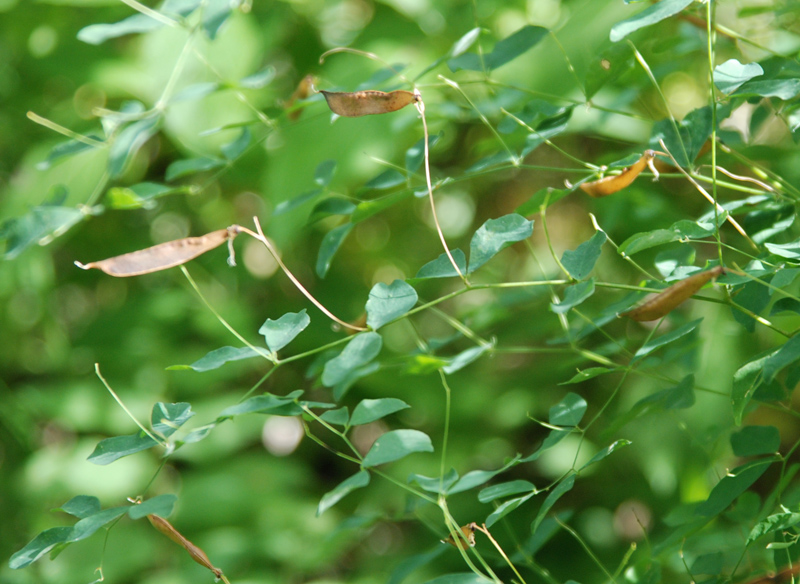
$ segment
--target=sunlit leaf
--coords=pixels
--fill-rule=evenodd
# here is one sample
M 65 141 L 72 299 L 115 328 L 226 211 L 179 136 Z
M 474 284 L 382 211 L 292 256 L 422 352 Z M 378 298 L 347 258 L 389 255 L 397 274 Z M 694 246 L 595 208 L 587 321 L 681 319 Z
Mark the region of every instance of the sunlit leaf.
M 330 360 L 325 364 L 322 376 L 322 383 L 329 387 L 336 385 L 345 379 L 350 373 L 372 361 L 380 352 L 382 345 L 382 337 L 376 332 L 366 332 L 354 336 L 339 355 Z
M 173 403 L 169 403 L 157 402 L 153 407 L 151 414 L 151 426 L 154 431 L 166 438 L 170 436 L 195 414 L 191 409 L 191 405 L 185 402 Z
M 226 164 L 224 160 L 210 157 L 200 157 L 197 158 L 178 160 L 170 164 L 167 168 L 165 174 L 166 181 L 171 181 L 189 175 L 222 167 Z
M 480 345 L 466 350 L 449 359 L 447 365 L 443 366 L 442 369 L 446 374 L 451 374 L 465 367 L 476 360 L 491 348 L 489 345 Z
M 229 346 L 225 346 L 210 352 L 200 359 L 190 365 L 191 369 L 202 372 L 216 369 L 229 362 L 256 357 L 258 353 L 249 347 L 244 347 L 238 348 Z
M 310 323 L 310 318 L 304 309 L 297 313 L 286 313 L 276 320 L 267 319 L 259 330 L 259 334 L 264 335 L 267 345 L 272 352 L 276 352 L 282 349 L 298 336 Z
M 743 64 L 736 59 L 730 59 L 714 68 L 713 79 L 716 86 L 724 93 L 731 93 L 747 81 L 764 73 L 763 69 L 756 63 Z
M 585 399 L 574 393 L 570 392 L 557 404 L 551 407 L 549 411 L 549 423 L 556 426 L 578 426 L 585 413 L 588 405 Z
M 642 28 L 655 24 L 676 14 L 691 4 L 695 0 L 662 0 L 654 5 L 650 6 L 636 15 L 632 17 L 617 23 L 611 28 L 610 35 L 611 42 L 618 42 L 633 32 Z
M 64 544 L 67 540 L 72 532 L 72 527 L 54 527 L 46 530 L 40 533 L 22 549 L 12 555 L 9 561 L 9 567 L 13 569 L 18 569 L 26 567 L 60 544 Z
M 316 273 L 321 278 L 325 277 L 331 265 L 333 258 L 341 245 L 353 227 L 353 223 L 346 223 L 333 229 L 326 234 L 321 244 L 316 264 Z
M 800 79 L 774 79 L 749 81 L 741 86 L 733 95 L 736 97 L 759 96 L 764 97 L 776 97 L 786 101 L 794 98 L 800 94 Z
M 475 233 L 470 244 L 470 255 L 468 271 L 472 273 L 487 262 L 500 251 L 516 242 L 524 240 L 531 236 L 533 228 L 533 221 L 527 220 L 520 215 L 514 213 L 495 219 L 488 219 Z
M 367 424 L 385 417 L 389 415 L 410 407 L 407 403 L 395 398 L 383 398 L 379 399 L 365 399 L 358 403 L 354 409 L 350 422 L 352 426 Z
M 333 506 L 354 490 L 365 487 L 370 483 L 370 474 L 367 470 L 362 470 L 343 481 L 332 490 L 326 493 L 322 498 L 319 503 L 316 514 L 318 516 L 322 515 L 325 511 Z
M 164 517 L 168 517 L 172 513 L 174 506 L 177 501 L 177 496 L 173 494 L 164 494 L 148 499 L 137 505 L 132 506 L 128 508 L 128 514 L 132 520 L 140 519 L 150 514 L 155 514 Z
M 433 446 L 429 437 L 421 431 L 406 429 L 387 432 L 379 437 L 372 446 L 362 461 L 362 467 L 366 468 L 391 462 L 401 459 L 410 454 L 417 452 L 433 452 Z
M 414 277 L 419 279 L 438 278 L 458 276 L 447 254 L 442 253 L 438 258 L 422 266 Z M 449 250 L 462 274 L 465 274 L 467 270 L 466 257 L 463 251 L 459 249 Z
M 415 80 L 420 78 L 435 68 L 443 62 L 451 58 L 456 57 L 466 52 L 479 37 L 481 29 L 476 27 L 472 29 L 465 34 L 454 43 L 446 54 L 435 61 L 416 76 Z
M 418 299 L 418 295 L 412 286 L 401 280 L 395 280 L 389 285 L 380 282 L 374 286 L 369 294 L 369 298 L 366 304 L 367 320 L 367 325 L 375 331 L 385 324 L 403 315 L 414 307 Z

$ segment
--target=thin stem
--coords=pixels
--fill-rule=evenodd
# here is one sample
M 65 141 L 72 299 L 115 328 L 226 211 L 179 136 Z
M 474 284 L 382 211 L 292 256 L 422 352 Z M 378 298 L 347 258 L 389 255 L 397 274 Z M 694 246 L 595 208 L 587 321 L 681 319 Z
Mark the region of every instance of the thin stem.
M 486 535 L 501 555 L 512 570 L 522 583 L 523 584 L 527 583 L 510 560 L 500 545 L 496 541 L 492 536 L 484 523 L 480 526 L 476 526 L 476 529 L 480 531 Z
M 28 111 L 26 115 L 30 120 L 47 128 L 74 140 L 93 147 L 105 147 L 106 143 L 102 141 L 77 133 L 48 119 L 41 116 L 32 111 Z
M 709 72 L 709 82 L 712 120 L 711 137 L 710 135 L 712 164 L 711 167 L 712 195 L 714 207 L 715 219 L 714 223 L 715 227 L 714 232 L 717 243 L 718 257 L 720 265 L 724 265 L 719 224 L 719 214 L 721 207 L 718 202 L 717 186 L 717 108 L 715 84 L 713 79 L 714 65 L 714 39 L 712 31 L 713 23 L 713 18 L 712 5 L 716 2 L 708 1 L 706 5 L 707 45 L 707 49 Z
M 603 231 L 607 237 L 607 241 L 614 247 L 618 254 L 635 268 L 651 280 L 657 280 L 658 278 L 654 276 L 642 267 L 629 256 L 623 252 L 619 253 L 619 247 L 598 224 L 595 214 L 589 213 L 589 215 L 593 225 L 597 231 Z M 640 288 L 631 287 L 631 289 L 638 289 Z
M 120 0 L 125 4 L 137 11 L 165 25 L 172 27 L 180 27 L 180 23 L 176 20 L 172 19 L 161 13 L 146 6 L 135 0 Z
M 449 436 L 450 419 L 451 409 L 451 391 L 446 376 L 440 368 L 439 372 L 442 385 L 445 391 L 445 415 L 443 432 L 440 468 L 440 484 L 439 491 L 443 492 L 443 484 L 445 472 L 447 447 Z
M 133 415 L 114 391 L 100 372 L 99 363 L 95 363 L 95 372 L 97 376 L 118 404 L 123 410 L 143 432 L 155 442 L 166 448 L 167 444 L 166 441 L 159 439 L 139 422 L 137 418 Z
M 185 63 L 192 47 L 196 28 L 191 30 L 165 85 L 160 98 L 155 104 L 154 109 L 160 111 L 164 110 L 171 96 L 177 82 L 184 68 Z

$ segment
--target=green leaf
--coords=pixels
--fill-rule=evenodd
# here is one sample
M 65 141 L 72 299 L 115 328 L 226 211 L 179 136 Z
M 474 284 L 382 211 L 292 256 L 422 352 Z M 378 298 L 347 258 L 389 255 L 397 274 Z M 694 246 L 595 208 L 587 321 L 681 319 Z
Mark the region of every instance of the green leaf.
M 500 498 L 525 492 L 535 491 L 535 485 L 525 480 L 514 480 L 487 487 L 480 491 L 478 495 L 478 500 L 483 503 L 487 503 Z
M 316 189 L 299 195 L 293 198 L 281 202 L 277 204 L 273 213 L 273 217 L 284 214 L 318 197 L 323 191 L 320 189 Z
M 173 494 L 165 494 L 148 499 L 140 504 L 129 507 L 128 512 L 129 517 L 134 520 L 140 519 L 150 514 L 154 514 L 164 518 L 168 517 L 172 513 L 175 504 L 177 500 L 177 496 Z
M 756 456 L 766 454 L 775 454 L 780 448 L 780 435 L 778 429 L 773 426 L 746 426 L 739 431 L 731 435 L 730 440 L 733 451 L 736 456 L 743 457 Z
M 587 99 L 591 99 L 602 87 L 614 81 L 624 74 L 633 69 L 634 63 L 633 53 L 627 45 L 613 44 L 598 55 L 596 52 L 592 53 L 590 63 L 585 75 L 585 94 Z
M 195 371 L 202 372 L 216 369 L 228 362 L 240 360 L 255 357 L 259 355 L 258 353 L 249 347 L 238 348 L 229 346 L 225 346 L 210 352 L 189 366 Z
M 350 477 L 338 485 L 332 490 L 326 493 L 321 499 L 317 509 L 316 516 L 320 516 L 328 509 L 336 504 L 351 492 L 357 489 L 365 487 L 370 483 L 370 474 L 367 470 L 363 470 Z
M 612 369 L 604 367 L 593 367 L 580 371 L 566 382 L 558 383 L 561 385 L 580 383 L 598 376 L 617 371 L 617 369 Z
M 265 338 L 267 345 L 272 352 L 276 352 L 283 348 L 298 336 L 310 323 L 310 318 L 307 314 L 305 308 L 297 313 L 286 313 L 276 320 L 267 319 L 259 330 L 259 334 L 262 334 Z
M 276 77 L 276 69 L 272 65 L 268 65 L 259 71 L 241 79 L 238 84 L 240 88 L 249 89 L 260 89 L 266 87 Z
M 235 4 L 229 0 L 205 0 L 204 5 L 202 23 L 203 29 L 210 40 L 214 40 L 219 30 L 229 17 Z
M 321 244 L 316 264 L 316 273 L 320 278 L 324 278 L 328 271 L 334 256 L 345 239 L 353 227 L 353 223 L 346 223 L 333 229 L 326 234 Z
M 573 431 L 568 429 L 566 430 L 551 430 L 550 432 L 538 449 L 530 455 L 522 459 L 521 462 L 531 462 L 537 460 L 545 451 L 554 446 Z
M 705 517 L 713 517 L 725 510 L 733 501 L 753 484 L 766 470 L 774 461 L 766 460 L 738 467 L 725 476 L 712 490 L 707 500 L 698 505 L 695 510 L 695 514 Z
M 424 157 L 424 138 L 422 138 L 405 152 L 405 164 L 407 172 L 410 174 L 417 172 L 422 164 Z M 440 139 L 442 135 L 440 132 L 439 134 L 428 137 L 428 147 L 430 151 Z
M 332 196 L 324 199 L 318 202 L 314 207 L 311 212 L 307 222 L 311 224 L 327 217 L 338 215 L 351 215 L 357 206 L 350 200 L 336 196 Z
M 634 360 L 638 360 L 660 348 L 690 333 L 695 330 L 703 318 L 701 317 L 661 336 L 650 340 L 637 350 Z
M 656 4 L 651 6 L 636 15 L 632 17 L 617 23 L 611 28 L 610 35 L 611 42 L 618 42 L 633 32 L 642 28 L 655 24 L 676 14 L 691 4 L 694 0 L 662 0 Z
M 467 473 L 456 482 L 452 487 L 447 490 L 448 494 L 454 494 L 470 490 L 487 482 L 493 478 L 519 463 L 521 456 L 517 455 L 506 463 L 503 467 L 493 471 L 479 470 L 471 471 Z
M 373 332 L 359 333 L 352 338 L 340 354 L 330 360 L 325 364 L 322 376 L 322 383 L 326 386 L 331 387 L 343 381 L 350 373 L 372 361 L 380 352 L 382 345 L 382 337 L 377 333 Z
M 185 194 L 190 192 L 191 187 L 186 186 L 172 187 L 155 183 L 145 182 L 127 187 L 112 187 L 106 194 L 106 198 L 110 207 L 114 209 L 134 209 L 143 208 L 150 209 L 155 207 L 155 199 L 166 196 L 176 194 Z
M 250 129 L 247 127 L 242 128 L 238 137 L 231 142 L 221 146 L 220 150 L 227 160 L 232 161 L 242 155 L 250 144 L 252 140 L 252 135 Z
M 362 462 L 362 467 L 367 468 L 399 460 L 410 454 L 417 452 L 433 452 L 433 446 L 428 435 L 416 430 L 405 429 L 387 432 L 378 438 L 367 453 Z
M 480 36 L 481 29 L 476 27 L 469 31 L 453 44 L 448 52 L 444 56 L 439 58 L 417 75 L 414 80 L 419 79 L 435 68 L 443 62 L 448 59 L 459 56 L 468 50 Z
M 582 470 L 602 460 L 617 450 L 633 443 L 625 439 L 620 439 L 603 449 L 592 457 L 592 458 L 580 468 Z
M 733 379 L 733 386 L 731 394 L 734 418 L 736 425 L 741 425 L 745 411 L 756 391 L 763 381 L 763 367 L 766 360 L 776 352 L 774 352 L 748 362 L 735 372 Z
M 367 325 L 375 331 L 385 324 L 405 314 L 417 303 L 418 296 L 414 288 L 405 282 L 398 279 L 388 285 L 381 283 L 376 284 L 369 293 L 369 298 L 366 304 L 367 320 Z
M 779 244 L 765 243 L 765 245 L 770 252 L 781 257 L 789 259 L 796 259 L 800 258 L 800 241 L 796 241 L 788 244 Z
M 527 201 L 515 209 L 515 212 L 523 216 L 527 216 L 541 211 L 542 207 L 546 208 L 572 193 L 576 189 L 555 189 L 551 187 L 547 187 L 539 190 Z
M 756 63 L 743 64 L 736 59 L 730 59 L 714 68 L 713 75 L 714 84 L 724 93 L 729 94 L 754 77 L 763 75 L 764 71 L 760 65 Z
M 324 421 L 330 424 L 345 426 L 349 424 L 350 415 L 347 406 L 325 412 L 319 417 Z
M 595 288 L 594 277 L 592 279 L 567 287 L 565 291 L 564 299 L 558 304 L 550 303 L 550 310 L 557 314 L 564 314 L 574 307 L 579 305 L 594 294 Z
M 776 79 L 749 81 L 740 87 L 732 97 L 746 97 L 751 96 L 772 97 L 776 97 L 783 100 L 789 100 L 794 98 L 800 94 L 800 79 Z
M 167 168 L 165 174 L 165 178 L 168 182 L 189 175 L 222 167 L 226 164 L 224 160 L 210 157 L 199 157 L 197 158 L 178 160 L 170 164 Z
M 22 549 L 12 555 L 9 561 L 10 568 L 15 569 L 23 568 L 34 562 L 57 546 L 66 542 L 72 531 L 73 527 L 54 527 L 46 530 L 40 533 Z
M 681 239 L 680 235 L 671 230 L 665 229 L 658 229 L 653 231 L 634 234 L 628 238 L 618 247 L 618 253 L 630 256 L 646 249 L 672 242 L 677 241 Z
M 487 220 L 475 233 L 470 244 L 470 256 L 468 272 L 472 273 L 483 265 L 501 250 L 516 242 L 524 240 L 531 236 L 533 228 L 533 221 L 529 221 L 520 215 L 514 213 L 495 219 Z
M 488 516 L 485 522 L 487 528 L 492 526 L 498 521 L 513 511 L 533 497 L 536 493 L 532 492 L 524 496 L 508 500 L 502 504 L 493 512 Z
M 52 238 L 60 236 L 83 219 L 84 215 L 81 211 L 75 208 L 47 204 L 34 208 L 23 216 L 6 220 L 0 227 L 0 239 L 6 239 L 5 258 L 10 260 L 17 257 L 30 246 L 36 243 L 44 244 Z
M 429 477 L 414 473 L 410 474 L 407 480 L 408 484 L 416 483 L 419 487 L 425 491 L 435 493 L 446 493 L 451 486 L 458 480 L 459 476 L 456 470 L 452 469 L 440 479 L 439 477 Z
M 56 145 L 51 150 L 45 160 L 36 165 L 37 170 L 47 170 L 60 160 L 77 155 L 88 150 L 102 147 L 103 139 L 94 134 L 87 137 L 97 141 L 97 144 L 87 144 L 86 142 L 75 140 L 69 140 Z
M 749 545 L 765 535 L 789 529 L 800 523 L 800 513 L 777 513 L 769 516 L 765 519 L 759 522 L 751 531 L 747 539 L 746 545 Z
M 528 25 L 523 27 L 508 37 L 498 42 L 492 52 L 483 56 L 483 63 L 478 55 L 474 53 L 467 53 L 448 61 L 448 65 L 452 71 L 464 70 L 482 71 L 485 65 L 486 70 L 496 69 L 525 53 L 539 42 L 550 31 L 541 27 Z
M 329 185 L 335 173 L 337 166 L 336 160 L 325 160 L 318 165 L 315 170 L 314 180 L 319 186 L 324 187 Z
M 567 270 L 572 278 L 576 280 L 582 280 L 590 274 L 601 254 L 602 245 L 607 241 L 607 235 L 602 231 L 597 231 L 589 240 L 579 245 L 574 251 L 568 250 L 562 255 L 561 262 Z
M 430 563 L 440 555 L 446 551 L 448 546 L 437 546 L 427 552 L 413 555 L 407 557 L 396 565 L 393 570 L 387 584 L 400 584 L 411 574 L 421 567 Z
M 304 411 L 293 401 L 302 394 L 302 391 L 296 391 L 286 396 L 278 396 L 267 393 L 267 394 L 252 397 L 238 404 L 228 407 L 219 414 L 220 418 L 252 413 L 274 413 L 279 410 L 284 415 L 299 415 Z M 288 411 L 293 413 L 285 413 L 288 405 Z
M 353 370 L 346 375 L 345 378 L 333 386 L 333 397 L 337 402 L 341 400 L 353 384 L 362 378 L 372 374 L 380 369 L 380 363 L 372 363 L 365 366 Z
M 405 183 L 407 179 L 405 175 L 394 169 L 387 169 L 366 183 L 363 187 L 367 189 L 386 190 Z
M 165 26 L 163 22 L 154 19 L 149 16 L 142 14 L 137 14 L 113 24 L 95 24 L 82 28 L 77 35 L 77 39 L 88 44 L 97 45 L 101 44 L 107 40 L 131 34 L 136 34 L 154 31 Z
M 562 426 L 569 427 L 578 425 L 582 419 L 587 409 L 587 402 L 580 396 L 574 393 L 570 392 L 557 404 L 551 407 L 549 411 L 549 424 L 556 426 Z
M 102 440 L 98 443 L 94 450 L 87 460 L 98 465 L 106 465 L 118 459 L 150 448 L 154 446 L 158 443 L 143 432 L 131 435 L 113 437 Z
M 174 103 L 187 100 L 196 100 L 211 94 L 221 88 L 220 83 L 214 82 L 202 82 L 186 86 L 175 94 L 171 99 L 169 103 Z
M 442 371 L 447 374 L 451 374 L 465 367 L 473 362 L 490 349 L 491 345 L 480 345 L 466 350 L 453 357 L 448 360 L 448 364 L 442 367 Z
M 440 278 L 458 276 L 446 253 L 442 253 L 438 258 L 422 266 L 415 276 L 417 279 Z M 450 251 L 458 267 L 462 274 L 467 273 L 466 257 L 463 251 L 459 249 L 454 249 Z
M 565 109 L 565 111 L 554 117 L 541 122 L 536 128 L 534 132 L 529 133 L 526 137 L 525 144 L 520 154 L 520 159 L 527 156 L 547 140 L 563 132 L 568 126 L 574 108 L 570 107 Z
M 771 382 L 774 378 L 776 374 L 789 365 L 800 359 L 800 335 L 794 335 L 774 353 L 767 358 L 763 363 L 763 380 L 767 383 Z
M 694 386 L 695 378 L 693 374 L 688 374 L 675 387 L 659 392 L 659 397 L 663 399 L 663 403 L 664 409 L 684 409 L 693 406 L 695 402 Z
M 351 426 L 364 425 L 372 422 L 404 409 L 411 408 L 408 404 L 396 398 L 383 398 L 379 399 L 365 399 L 358 403 L 354 409 L 350 423 Z
M 160 124 L 160 117 L 154 116 L 133 123 L 124 128 L 114 139 L 109 148 L 108 171 L 111 177 L 115 178 L 125 171 L 133 158 L 139 150 L 157 131 Z
M 454 573 L 441 576 L 425 582 L 424 584 L 486 584 L 493 581 L 469 571 L 468 573 Z
M 98 497 L 83 495 L 78 495 L 71 499 L 59 508 L 53 510 L 56 511 L 62 511 L 78 518 L 81 519 L 100 512 L 101 506 Z
M 691 566 L 691 572 L 693 576 L 697 574 L 706 574 L 715 575 L 720 573 L 723 568 L 723 556 L 722 552 L 713 552 L 715 553 L 704 554 L 697 557 Z
M 678 132 L 676 133 L 674 121 L 667 118 L 656 123 L 653 127 L 649 144 L 653 148 L 657 150 L 661 149 L 659 141 L 663 139 L 668 149 L 682 167 L 690 167 L 694 162 L 703 146 L 709 138 L 712 128 L 712 113 L 709 105 L 694 110 L 688 114 L 677 124 Z M 731 110 L 731 105 L 717 108 L 717 121 L 727 118 Z
M 535 532 L 549 511 L 558 500 L 565 494 L 572 489 L 577 475 L 571 474 L 559 483 L 553 491 L 548 495 L 540 508 L 536 518 L 531 527 L 533 533 Z
M 170 436 L 195 414 L 191 409 L 191 405 L 185 402 L 175 403 L 169 403 L 157 402 L 153 407 L 151 414 L 151 425 L 153 430 L 166 438 Z

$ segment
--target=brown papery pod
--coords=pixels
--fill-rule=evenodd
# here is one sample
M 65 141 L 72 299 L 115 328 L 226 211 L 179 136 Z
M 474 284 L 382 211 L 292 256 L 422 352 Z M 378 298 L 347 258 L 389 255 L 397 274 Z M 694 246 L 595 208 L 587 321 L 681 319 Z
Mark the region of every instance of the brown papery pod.
M 686 300 L 692 296 L 711 280 L 725 273 L 725 268 L 720 265 L 709 270 L 695 274 L 670 286 L 661 292 L 651 297 L 640 305 L 629 311 L 620 314 L 634 320 L 642 322 L 656 320 L 665 316 Z
M 618 175 L 608 176 L 595 181 L 581 184 L 580 188 L 589 195 L 596 198 L 604 197 L 613 194 L 630 185 L 649 163 L 650 164 L 656 155 L 655 150 L 646 150 L 638 161 L 631 166 L 625 169 Z
M 286 104 L 286 108 L 291 108 L 296 102 L 308 98 L 315 83 L 315 77 L 311 75 L 306 75 L 300 82 L 292 95 Z M 298 109 L 288 113 L 288 118 L 293 121 L 298 119 L 301 115 L 304 109 Z
M 331 111 L 339 116 L 350 117 L 358 117 L 366 115 L 390 113 L 398 110 L 412 103 L 420 101 L 419 93 L 400 90 L 396 90 L 388 93 L 374 90 L 369 90 L 349 93 L 321 91 L 325 97 Z
M 181 265 L 198 256 L 219 246 L 227 241 L 232 240 L 239 232 L 238 226 L 232 226 L 226 229 L 221 229 L 199 237 L 191 237 L 167 242 L 141 250 L 95 262 L 85 264 L 75 261 L 76 265 L 85 270 L 93 268 L 99 269 L 109 275 L 117 277 L 126 277 L 147 274 Z
M 477 523 L 473 522 L 469 524 L 461 527 L 460 528 L 469 547 L 475 547 L 475 535 L 474 533 L 477 527 Z M 447 543 L 461 549 L 465 549 L 466 547 L 464 539 L 459 536 L 455 540 L 452 534 L 442 541 L 442 543 Z
M 165 519 L 155 514 L 146 515 L 151 524 L 160 532 L 185 549 L 194 561 L 213 572 L 217 579 L 222 578 L 222 571 L 213 565 L 203 550 L 188 540 Z

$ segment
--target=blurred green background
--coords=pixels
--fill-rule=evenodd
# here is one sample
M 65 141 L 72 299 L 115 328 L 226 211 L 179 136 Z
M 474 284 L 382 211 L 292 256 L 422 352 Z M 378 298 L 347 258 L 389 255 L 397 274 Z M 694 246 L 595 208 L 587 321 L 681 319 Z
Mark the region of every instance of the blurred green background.
M 423 188 L 421 174 L 391 191 L 364 187 L 386 169 L 404 168 L 406 151 L 423 137 L 417 112 L 411 107 L 391 115 L 332 121 L 319 95 L 311 98 L 295 122 L 283 110 L 303 76 L 314 74 L 321 89 L 353 90 L 384 67 L 354 54 L 319 55 L 340 45 L 370 51 L 413 77 L 441 57 L 470 29 L 481 27 L 481 52 L 527 24 L 558 32 L 491 74 L 451 71 L 444 62 L 417 82 L 425 101 L 431 135 L 442 134 L 431 153 L 434 179 L 457 178 L 436 193 L 448 243 L 467 249 L 471 235 L 486 220 L 512 212 L 540 189 L 578 181 L 590 171 L 554 149 L 541 145 L 521 167 L 464 172 L 485 156 L 504 152 L 493 130 L 504 117 L 500 108 L 517 112 L 533 97 L 560 108 L 574 106 L 567 130 L 553 140 L 572 157 L 600 165 L 646 149 L 653 123 L 666 117 L 665 104 L 629 51 L 621 61 L 625 69 L 588 104 L 579 87 L 606 49 L 610 27 L 641 8 L 616 0 L 395 0 L 300 0 L 253 3 L 250 11 L 234 10 L 213 41 L 198 31 L 185 55 L 187 32 L 171 27 L 90 45 L 76 37 L 89 24 L 118 22 L 134 12 L 117 0 L 0 0 L 0 221 L 16 218 L 64 193 L 63 205 L 87 211 L 81 222 L 44 246 L 32 245 L 0 265 L 0 558 L 8 558 L 38 532 L 73 520 L 52 510 L 79 493 L 99 497 L 104 507 L 123 504 L 126 497 L 176 492 L 180 500 L 171 521 L 237 583 L 385 583 L 411 555 L 439 550 L 440 555 L 405 580 L 416 583 L 466 568 L 456 550 L 438 542 L 447 532 L 435 507 L 421 504 L 379 477 L 320 517 L 314 516 L 320 497 L 358 469 L 306 438 L 282 451 L 270 439 L 293 436 L 299 427 L 294 418 L 248 416 L 220 425 L 204 441 L 179 449 L 150 486 L 161 460 L 150 450 L 102 467 L 85 461 L 100 438 L 133 433 L 136 428 L 94 375 L 95 362 L 132 413 L 147 420 L 153 402 L 189 402 L 197 413 L 190 426 L 206 424 L 239 398 L 269 370 L 263 361 L 243 360 L 206 373 L 166 368 L 195 362 L 213 349 L 238 343 L 197 297 L 178 269 L 126 280 L 79 270 L 72 263 L 92 261 L 259 218 L 292 271 L 332 311 L 349 322 L 359 319 L 372 285 L 410 277 L 442 252 L 425 197 L 411 197 L 355 225 L 323 280 L 314 271 L 324 234 L 348 219 L 336 214 L 309 221 L 314 202 L 275 216 L 278 204 L 316 188 L 314 170 L 326 160 L 336 161 L 336 172 L 325 193 L 359 202 Z M 533 452 L 548 430 L 537 423 L 570 390 L 589 402 L 588 418 L 602 414 L 579 447 L 583 460 L 619 437 L 634 444 L 585 473 L 556 508 L 613 573 L 634 540 L 640 549 L 616 581 L 686 581 L 680 542 L 689 561 L 720 552 L 718 572 L 737 564 L 759 501 L 780 477 L 776 469 L 727 516 L 697 534 L 681 531 L 680 506 L 703 500 L 726 470 L 738 464 L 728 444 L 733 423 L 729 397 L 732 373 L 752 356 L 782 341 L 769 328 L 747 333 L 721 304 L 693 303 L 680 319 L 705 318 L 696 340 L 665 356 L 658 373 L 677 380 L 692 372 L 702 388 L 692 409 L 660 411 L 618 428 L 613 423 L 640 399 L 670 385 L 656 376 L 629 376 L 605 410 L 621 376 L 603 376 L 579 385 L 557 385 L 592 364 L 576 353 L 547 353 L 548 343 L 564 335 L 545 288 L 473 291 L 439 307 L 502 348 L 537 345 L 542 353 L 498 350 L 450 377 L 453 403 L 447 465 L 460 471 L 499 468 L 507 457 Z M 363 398 L 398 397 L 413 406 L 353 436 L 363 448 L 387 428 L 416 428 L 430 434 L 438 454 L 410 456 L 386 469 L 402 483 L 411 472 L 438 475 L 445 399 L 438 375 L 409 370 L 416 338 L 447 338 L 455 332 L 444 318 L 430 311 L 385 328 L 381 371 L 358 381 L 343 400 L 350 407 Z M 252 343 L 263 320 L 308 308 L 312 325 L 291 345 L 289 355 L 315 349 L 344 335 L 303 298 L 255 241 L 236 239 L 238 268 L 228 267 L 221 247 L 187 266 L 213 308 Z M 102 532 L 22 571 L 0 565 L 1 582 L 89 582 L 100 563 L 109 582 L 206 582 L 213 577 L 147 523 L 125 519 L 105 539 Z M 574 194 L 547 211 L 549 234 L 558 256 L 592 236 L 591 212 L 614 241 L 704 214 L 710 208 L 684 179 L 667 177 L 657 184 L 643 178 L 621 196 L 595 200 Z M 40 163 L 65 138 L 26 117 L 28 111 L 81 134 L 102 134 L 96 108 L 119 109 L 132 99 L 152 108 L 174 82 L 160 132 L 141 147 L 124 173 L 106 182 L 107 150 L 88 151 L 43 168 Z M 677 118 L 709 102 L 705 30 L 677 17 L 633 36 Z M 771 51 L 796 55 L 799 44 L 796 2 L 721 2 L 716 18 L 758 45 L 721 37 L 717 59 L 763 60 Z M 164 181 L 165 170 L 176 160 L 213 156 L 239 136 L 241 124 L 248 124 L 254 140 L 242 155 L 216 169 L 172 181 L 193 187 L 191 193 L 159 197 L 150 208 L 115 209 L 104 196 L 109 188 Z M 790 133 L 754 103 L 752 117 L 729 130 L 735 147 L 796 185 L 799 181 L 798 153 Z M 556 528 L 525 575 L 528 581 L 606 581 L 606 577 L 575 538 Z M 477 283 L 559 278 L 537 215 L 531 255 L 522 244 L 505 251 L 476 277 Z M 519 466 L 503 476 L 545 486 L 571 468 L 580 438 L 574 434 L 533 463 Z M 279 369 L 261 389 L 279 395 L 303 388 L 308 399 L 330 400 L 330 391 L 316 380 L 321 361 L 308 358 Z M 492 531 L 509 555 L 528 544 L 539 497 Z M 636 323 L 617 319 L 583 345 L 602 354 L 615 355 L 614 339 L 641 343 L 649 332 Z M 596 269 L 605 281 L 636 285 L 642 276 L 607 247 Z M 494 508 L 476 501 L 474 491 L 451 497 L 450 508 L 459 522 L 484 521 Z M 776 410 L 757 411 L 749 421 L 779 427 L 784 451 L 799 438 L 796 419 Z M 451 280 L 414 284 L 423 301 L 458 288 Z M 273 81 L 257 89 L 236 87 L 240 80 L 267 67 L 274 69 Z M 774 568 L 772 556 L 761 551 L 748 556 L 741 574 Z M 586 306 L 589 313 L 620 300 L 626 292 L 602 289 Z M 206 96 L 174 99 L 182 90 L 210 82 L 224 85 Z M 696 266 L 715 255 L 715 247 L 697 245 L 689 255 Z M 473 345 L 460 337 L 442 352 L 448 356 Z M 502 138 L 519 151 L 526 136 L 519 130 Z M 478 543 L 491 562 L 503 563 L 485 538 Z M 473 104 L 440 79 L 439 74 L 458 82 Z M 795 313 L 780 321 L 788 331 L 799 325 Z M 798 494 L 790 488 L 782 503 L 796 506 Z M 313 431 L 332 445 L 335 439 L 313 423 Z M 651 268 L 655 250 L 636 259 Z M 378 89 L 402 86 L 396 77 Z

